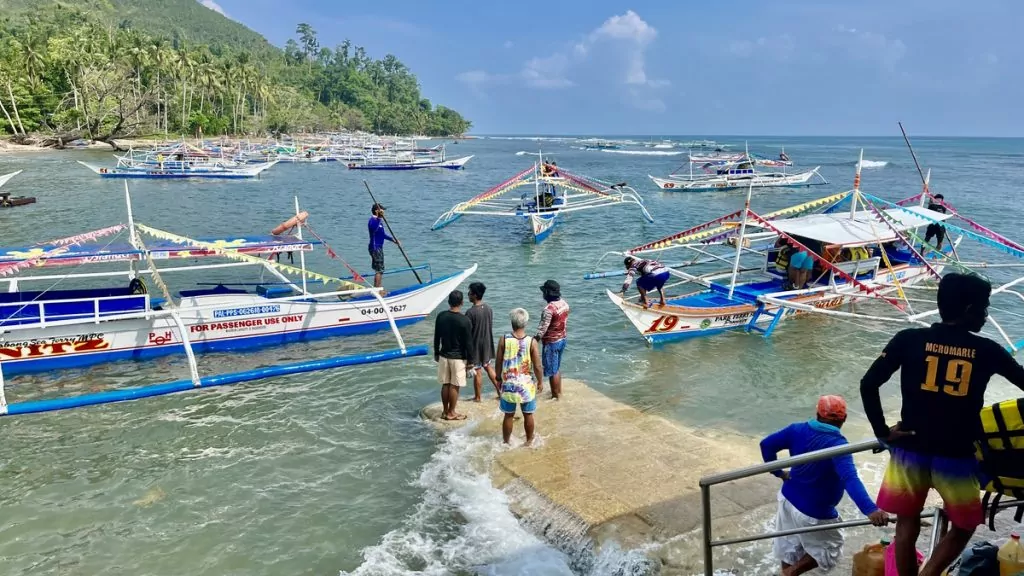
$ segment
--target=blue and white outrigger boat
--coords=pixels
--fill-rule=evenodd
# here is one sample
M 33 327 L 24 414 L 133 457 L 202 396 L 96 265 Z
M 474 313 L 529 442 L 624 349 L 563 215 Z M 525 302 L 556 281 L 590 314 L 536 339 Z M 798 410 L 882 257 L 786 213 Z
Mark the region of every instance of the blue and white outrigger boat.
M 538 153 L 538 161 L 532 166 L 472 199 L 459 203 L 439 217 L 432 226 L 432 230 L 438 230 L 456 221 L 464 215 L 510 217 L 528 221 L 533 239 L 538 243 L 549 237 L 561 215 L 577 211 L 608 207 L 617 204 L 634 204 L 639 207 L 644 218 L 650 222 L 654 222 L 639 194 L 625 183 L 611 184 L 569 172 L 555 164 L 546 162 Z M 533 189 L 516 197 L 510 193 L 523 188 Z
M 103 178 L 181 179 L 197 178 L 210 179 L 244 179 L 257 178 L 263 172 L 277 163 L 276 159 L 256 164 L 241 163 L 230 159 L 215 156 L 199 148 L 184 143 L 180 143 L 164 149 L 140 152 L 132 150 L 121 156 L 115 156 L 117 163 L 115 167 L 109 168 L 81 161 L 78 162 Z
M 785 168 L 794 165 L 784 150 L 777 159 L 760 158 L 747 152 L 735 154 L 730 153 L 700 156 L 689 155 L 689 171 L 687 175 L 674 172 L 666 178 L 648 176 L 658 187 L 665 191 L 696 192 L 743 190 L 749 188 L 794 188 L 828 184 L 827 180 L 819 173 L 820 166 L 812 169 L 798 172 L 787 172 Z M 758 170 L 760 166 L 781 168 L 780 172 Z M 694 173 L 695 165 L 705 173 Z
M 662 261 L 664 255 L 680 249 L 691 256 L 682 261 L 664 264 L 678 282 L 664 289 L 677 290 L 684 285 L 697 288 L 667 298 L 666 305 L 641 306 L 623 295 L 607 290 L 608 297 L 650 344 L 715 334 L 729 330 L 757 331 L 769 337 L 783 319 L 797 314 L 816 313 L 872 322 L 923 323 L 925 319 L 936 315 L 933 284 L 947 268 L 972 270 L 1021 267 L 1024 247 L 967 219 L 945 204 L 948 214 L 926 208 L 925 201 L 937 202 L 926 187 L 923 193 L 900 202 L 890 202 L 860 191 L 860 163 L 853 189 L 760 216 L 750 210 L 749 187 L 746 206 L 734 213 L 626 251 L 607 253 L 605 257 L 630 255 Z M 782 245 L 810 253 L 814 266 L 808 285 L 796 288 L 788 284 L 787 270 L 774 265 Z M 957 249 L 964 238 L 972 239 L 1012 257 L 1008 263 L 960 260 Z M 934 223 L 960 236 L 938 250 L 921 238 L 921 229 Z M 994 289 L 993 295 L 1004 293 L 1024 300 L 1012 287 L 1024 282 L 1022 277 Z M 1022 344 L 1009 338 L 994 319 L 989 322 L 1012 351 Z M 855 311 L 840 310 L 846 303 L 881 302 L 881 307 L 860 307 Z M 587 280 L 624 275 L 623 270 L 587 274 Z M 952 225 L 948 220 L 955 217 L 967 222 L 970 229 Z M 708 270 L 703 266 L 727 263 L 728 269 Z
M 426 346 L 408 347 L 398 328 L 422 320 L 476 269 L 476 265 L 446 276 L 387 292 L 340 278 L 312 272 L 306 268 L 306 253 L 322 242 L 304 239 L 304 228 L 319 239 L 296 204 L 296 216 L 284 224 L 282 234 L 267 236 L 228 236 L 212 239 L 193 239 L 134 222 L 127 188 L 128 223 L 18 249 L 0 249 L 0 283 L 9 283 L 7 292 L 0 292 L 0 415 L 42 411 L 122 400 L 276 375 L 373 362 L 426 354 Z M 7 404 L 3 389 L 4 376 L 92 365 L 121 360 L 139 360 L 184 353 L 189 361 L 191 378 L 167 385 L 106 392 L 71 399 L 63 398 Z M 240 350 L 330 337 L 356 335 L 390 329 L 398 344 L 396 349 L 264 369 L 256 373 L 199 377 L 194 355 L 207 352 Z M 261 276 L 255 283 L 206 285 L 172 295 L 163 278 L 172 274 L 228 268 L 257 269 Z M 51 275 L 41 274 L 22 276 L 17 273 L 48 267 L 127 263 L 127 270 Z M 208 257 L 217 263 L 174 267 L 170 262 Z M 84 279 L 93 284 L 98 279 L 118 280 L 102 288 L 72 288 Z M 282 264 L 273 257 L 297 254 L 298 265 Z M 313 283 L 338 286 L 337 290 L 310 291 Z M 362 281 L 362 276 L 350 269 L 353 280 Z M 46 286 L 39 290 L 26 287 L 32 284 Z M 146 281 L 156 288 L 151 294 Z M 119 243 L 117 235 L 128 237 Z

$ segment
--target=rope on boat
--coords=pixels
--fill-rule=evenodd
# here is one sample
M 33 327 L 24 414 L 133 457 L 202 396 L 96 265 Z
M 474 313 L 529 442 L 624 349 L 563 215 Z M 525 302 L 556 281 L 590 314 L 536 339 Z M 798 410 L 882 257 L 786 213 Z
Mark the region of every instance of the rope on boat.
M 160 289 L 170 308 L 176 308 L 177 306 L 171 296 L 170 290 L 164 282 L 151 255 L 150 251 L 146 248 L 144 243 L 140 237 L 136 239 L 145 256 L 153 280 Z
M 310 226 L 308 222 L 305 222 L 301 225 L 314 236 L 319 241 L 325 246 L 327 254 L 330 258 L 338 260 L 342 263 L 352 276 L 352 279 L 363 284 L 368 284 L 365 278 L 361 275 L 333 250 L 329 244 Z

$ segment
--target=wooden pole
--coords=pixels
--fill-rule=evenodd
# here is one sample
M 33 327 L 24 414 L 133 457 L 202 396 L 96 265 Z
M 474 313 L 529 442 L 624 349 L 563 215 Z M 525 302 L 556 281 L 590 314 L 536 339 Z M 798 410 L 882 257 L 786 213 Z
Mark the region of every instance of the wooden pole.
M 382 215 L 381 217 L 384 221 L 390 235 L 394 238 L 397 245 L 408 266 L 411 268 L 419 284 L 424 284 L 418 273 L 413 266 L 410 260 L 386 218 Z M 367 181 L 363 179 L 363 182 L 374 204 L 378 203 Z

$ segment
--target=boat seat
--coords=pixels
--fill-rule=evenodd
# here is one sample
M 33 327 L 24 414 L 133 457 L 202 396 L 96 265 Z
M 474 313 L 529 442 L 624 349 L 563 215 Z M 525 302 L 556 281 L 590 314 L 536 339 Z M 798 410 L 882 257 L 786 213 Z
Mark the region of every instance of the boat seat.
M 0 293 L 0 326 L 6 326 L 36 323 L 40 321 L 40 307 L 38 303 L 42 301 L 42 317 L 47 321 L 53 321 L 92 317 L 96 314 L 97 298 L 113 298 L 98 301 L 98 312 L 100 317 L 146 311 L 148 295 L 143 294 L 133 295 L 128 288 L 108 288 L 85 290 L 62 290 Z

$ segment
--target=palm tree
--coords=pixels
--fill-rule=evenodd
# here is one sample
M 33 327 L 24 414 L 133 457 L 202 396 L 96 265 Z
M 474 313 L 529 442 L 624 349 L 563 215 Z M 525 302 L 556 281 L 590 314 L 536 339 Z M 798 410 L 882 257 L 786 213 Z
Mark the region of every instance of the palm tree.
M 177 76 L 181 82 L 182 88 L 181 131 L 183 131 L 187 128 L 186 120 L 188 111 L 186 105 L 188 82 L 192 76 L 195 66 L 195 61 L 190 51 L 185 46 L 181 46 L 175 54 L 175 62 Z

